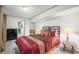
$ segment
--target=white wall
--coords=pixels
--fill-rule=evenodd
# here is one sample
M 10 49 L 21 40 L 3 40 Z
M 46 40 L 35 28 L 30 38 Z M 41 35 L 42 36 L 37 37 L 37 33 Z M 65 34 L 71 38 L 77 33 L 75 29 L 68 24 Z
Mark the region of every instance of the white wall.
M 37 22 L 36 25 L 36 29 L 41 28 L 44 26 L 60 26 L 60 30 L 62 30 L 59 32 L 63 33 L 63 30 L 68 27 L 69 28 L 75 33 L 79 33 L 79 14 L 77 13 L 74 14 L 66 16 L 62 17 L 64 16 L 54 19 L 50 19 L 46 21 L 41 22 Z
M 25 30 L 24 28 L 25 34 L 25 36 L 30 35 L 30 21 L 26 19 L 24 20 L 24 24 Z
M 18 21 L 21 21 L 23 19 L 21 18 L 14 17 L 8 16 L 7 17 L 7 28 L 10 29 L 14 29 L 18 28 Z
M 30 22 L 30 29 L 35 29 L 35 22 Z
M 21 32 L 22 32 L 21 35 L 29 35 L 30 23 L 30 21 L 24 18 L 15 17 L 9 16 L 7 16 L 7 29 L 17 29 L 18 27 L 18 23 L 20 20 L 23 24 L 23 28 Z

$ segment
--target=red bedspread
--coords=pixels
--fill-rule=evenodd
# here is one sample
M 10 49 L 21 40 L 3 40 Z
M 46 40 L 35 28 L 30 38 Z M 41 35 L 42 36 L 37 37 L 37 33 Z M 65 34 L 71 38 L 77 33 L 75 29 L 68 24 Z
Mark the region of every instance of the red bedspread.
M 33 35 L 31 36 L 37 38 L 37 39 L 42 41 L 44 43 L 45 47 L 45 52 L 49 51 L 52 47 L 52 37 L 43 37 L 39 35 Z
M 17 44 L 20 51 L 20 53 L 25 54 L 39 54 L 40 52 L 39 51 L 39 47 L 37 43 L 32 40 L 31 40 L 27 37 L 25 36 L 23 36 L 21 37 L 16 40 L 16 44 Z
M 43 51 L 45 51 L 46 52 L 49 51 L 51 48 L 57 45 L 60 43 L 60 40 L 59 37 L 52 37 L 52 38 L 51 37 L 47 37 L 48 38 L 40 37 L 40 36 L 30 36 L 30 37 L 27 37 L 27 36 L 22 36 L 22 37 L 20 37 L 16 40 L 16 43 L 19 49 L 21 54 L 40 54 L 40 51 L 44 53 Z M 36 43 L 36 42 L 39 42 L 39 44 Z M 40 46 L 44 44 L 44 46 Z M 35 40 L 34 38 L 36 38 Z M 45 47 L 45 50 L 44 50 Z M 34 40 L 33 39 L 34 39 Z M 41 43 L 40 42 L 41 42 Z
M 53 37 L 52 40 L 52 47 L 56 46 L 60 44 L 60 38 L 58 37 Z

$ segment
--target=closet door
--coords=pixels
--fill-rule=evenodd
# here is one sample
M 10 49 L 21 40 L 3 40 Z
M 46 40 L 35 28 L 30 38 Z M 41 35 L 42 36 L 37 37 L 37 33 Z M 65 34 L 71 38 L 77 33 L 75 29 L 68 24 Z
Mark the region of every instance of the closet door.
M 0 51 L 4 50 L 4 45 L 3 34 L 3 10 L 1 6 L 0 7 Z

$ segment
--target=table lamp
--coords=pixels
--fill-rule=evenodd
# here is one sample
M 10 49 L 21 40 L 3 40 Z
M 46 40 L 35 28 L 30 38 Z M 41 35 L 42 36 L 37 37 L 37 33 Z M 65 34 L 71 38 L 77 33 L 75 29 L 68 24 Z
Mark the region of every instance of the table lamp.
M 72 32 L 72 29 L 67 27 L 67 28 L 64 29 L 64 33 L 67 35 L 66 38 L 68 41 L 69 39 L 69 35 L 72 34 L 73 30 Z

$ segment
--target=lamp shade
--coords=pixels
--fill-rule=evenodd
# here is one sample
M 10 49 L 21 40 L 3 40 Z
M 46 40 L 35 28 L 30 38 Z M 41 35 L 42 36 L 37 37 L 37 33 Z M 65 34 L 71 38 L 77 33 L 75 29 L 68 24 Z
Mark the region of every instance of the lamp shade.
M 68 27 L 67 27 L 65 28 L 64 29 L 64 34 L 72 34 L 73 33 L 73 29 Z

